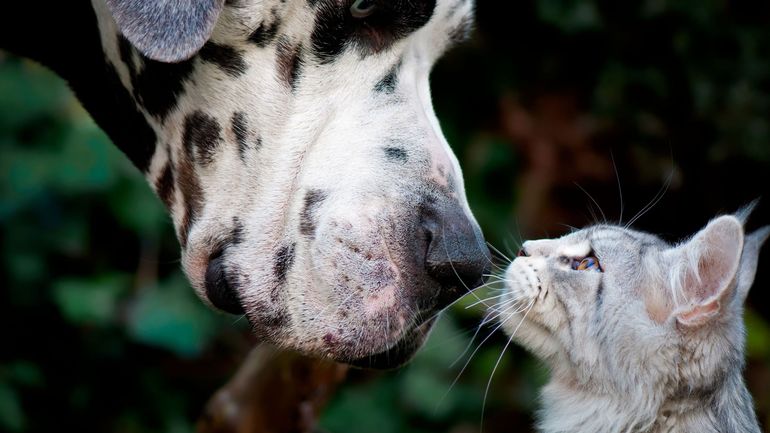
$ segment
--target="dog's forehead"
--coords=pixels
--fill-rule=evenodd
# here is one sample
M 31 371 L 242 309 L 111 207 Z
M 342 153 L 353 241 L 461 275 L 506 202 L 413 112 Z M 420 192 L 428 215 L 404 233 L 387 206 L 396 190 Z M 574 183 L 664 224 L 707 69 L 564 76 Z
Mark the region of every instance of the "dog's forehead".
M 376 11 L 368 20 L 358 20 L 350 15 L 350 9 L 355 0 L 228 0 L 214 34 L 214 39 L 246 39 L 260 46 L 264 46 L 283 38 L 306 40 L 322 61 L 332 61 L 343 51 L 352 46 L 359 47 L 362 54 L 381 52 L 391 47 L 394 42 L 424 30 L 419 36 L 427 40 L 433 53 L 439 54 L 450 46 L 467 38 L 473 23 L 473 0 L 389 0 L 380 2 L 380 11 Z

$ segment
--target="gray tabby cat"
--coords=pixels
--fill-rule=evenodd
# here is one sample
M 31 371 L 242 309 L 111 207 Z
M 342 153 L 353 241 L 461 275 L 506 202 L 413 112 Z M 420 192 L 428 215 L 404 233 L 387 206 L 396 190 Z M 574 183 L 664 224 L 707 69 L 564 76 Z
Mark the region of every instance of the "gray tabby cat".
M 551 379 L 542 391 L 542 408 L 538 427 L 541 432 L 648 432 L 729 433 L 760 432 L 751 397 L 743 381 L 745 331 L 742 316 L 744 302 L 755 275 L 760 247 L 770 234 L 770 225 L 745 236 L 743 226 L 753 204 L 734 215 L 717 217 L 688 241 L 673 246 L 653 235 L 618 226 L 600 225 L 580 230 L 560 238 L 527 242 L 505 273 L 506 287 L 504 300 L 496 307 L 507 333 L 550 366 Z

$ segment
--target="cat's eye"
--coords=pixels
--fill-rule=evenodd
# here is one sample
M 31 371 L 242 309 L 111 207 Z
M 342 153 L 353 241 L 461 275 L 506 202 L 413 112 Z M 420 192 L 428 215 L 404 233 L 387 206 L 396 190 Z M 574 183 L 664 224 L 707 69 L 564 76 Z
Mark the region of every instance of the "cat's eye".
M 351 5 L 350 9 L 351 15 L 355 18 L 359 18 L 359 19 L 368 17 L 374 13 L 376 9 L 376 0 L 357 0 Z
M 572 263 L 571 266 L 573 270 L 583 271 L 586 270 L 591 270 L 600 272 L 604 272 L 597 258 L 593 256 L 589 256 L 581 259 L 572 259 Z

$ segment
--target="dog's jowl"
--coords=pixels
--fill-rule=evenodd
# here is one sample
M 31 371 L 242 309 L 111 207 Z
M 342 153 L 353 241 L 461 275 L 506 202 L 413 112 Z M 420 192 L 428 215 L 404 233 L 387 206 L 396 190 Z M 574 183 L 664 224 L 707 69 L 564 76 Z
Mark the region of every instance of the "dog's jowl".
M 483 239 L 466 202 L 460 169 L 432 109 L 428 79 L 433 62 L 468 31 L 474 6 L 471 0 L 203 0 L 198 2 L 149 0 L 79 0 L 22 6 L 37 20 L 34 27 L 22 21 L 3 23 L 2 47 L 40 61 L 63 76 L 101 127 L 145 175 L 171 213 L 182 249 L 184 271 L 203 301 L 226 311 L 246 315 L 260 338 L 306 353 L 364 365 L 391 367 L 408 359 L 426 336 L 436 312 L 480 282 L 488 261 Z M 57 37 L 41 38 L 31 33 L 43 30 Z

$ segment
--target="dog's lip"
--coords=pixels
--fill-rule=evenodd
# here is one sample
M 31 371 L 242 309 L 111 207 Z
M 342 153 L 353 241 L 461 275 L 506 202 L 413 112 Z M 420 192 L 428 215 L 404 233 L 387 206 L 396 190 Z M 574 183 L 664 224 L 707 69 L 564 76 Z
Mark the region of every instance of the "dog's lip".
M 406 332 L 400 340 L 390 348 L 384 351 L 360 358 L 348 361 L 350 365 L 361 368 L 385 370 L 394 369 L 402 366 L 412 359 L 416 352 L 421 348 L 429 333 L 436 319 L 434 317 Z

